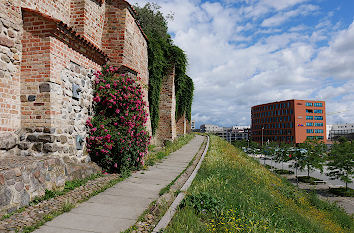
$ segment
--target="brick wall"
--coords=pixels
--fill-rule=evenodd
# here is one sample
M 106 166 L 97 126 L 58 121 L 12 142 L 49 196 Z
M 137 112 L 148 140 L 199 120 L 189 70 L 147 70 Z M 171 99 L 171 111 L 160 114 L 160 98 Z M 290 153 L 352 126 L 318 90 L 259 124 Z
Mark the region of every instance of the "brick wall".
M 162 144 L 166 140 L 174 140 L 176 137 L 176 125 L 175 114 L 176 110 L 175 87 L 174 83 L 175 73 L 175 69 L 173 68 L 163 79 L 161 88 L 159 106 L 159 125 L 155 137 L 155 144 Z
M 92 85 L 94 76 L 92 75 L 94 70 L 100 69 L 99 65 L 79 52 L 74 43 L 78 41 L 61 42 L 61 37 L 56 37 L 53 31 L 58 27 L 55 21 L 52 21 L 36 13 L 24 11 L 23 16 L 24 20 L 23 53 L 22 71 L 21 76 L 22 128 L 25 129 L 24 136 L 20 143 L 21 151 L 20 153 L 24 155 L 45 155 L 50 154 L 69 157 L 76 162 L 83 161 L 89 161 L 87 154 L 84 154 L 85 147 L 78 149 L 76 141 L 81 138 L 85 142 L 86 132 L 85 123 L 87 119 L 92 113 L 92 104 L 93 92 Z M 74 86 L 81 89 L 80 95 L 77 99 L 73 97 L 73 90 Z
M 146 39 L 134 17 L 134 12 L 129 4 L 122 0 L 109 0 L 105 1 L 89 0 L 22 0 L 0 1 L 0 7 L 5 10 L 0 13 L 0 131 L 17 131 L 11 135 L 11 140 L 0 144 L 0 155 L 18 142 L 19 151 L 10 154 L 37 155 L 61 151 L 53 143 L 67 141 L 69 150 L 76 156 L 72 141 L 75 135 L 85 136 L 83 123 L 90 114 L 92 92 L 90 72 L 101 68 L 95 58 L 97 50 L 102 47 L 114 65 L 124 65 L 137 72 L 145 89 L 144 100 L 148 104 L 148 64 L 147 43 Z M 74 100 L 71 95 L 73 82 L 84 90 L 82 100 Z M 76 40 L 76 33 L 88 40 L 83 42 Z M 146 126 L 151 134 L 151 124 L 149 119 Z M 0 135 L 2 139 L 8 138 L 10 134 Z M 72 25 L 73 29 L 67 28 Z M 44 135 L 39 139 L 40 134 Z M 71 115 L 66 118 L 66 114 Z
M 88 40 L 100 48 L 101 48 L 101 44 L 102 40 L 103 30 L 105 15 L 105 3 L 99 3 L 99 1 L 91 0 L 71 0 L 70 26 L 74 28 L 77 33 L 83 36 Z
M 144 101 L 148 103 L 148 91 L 147 89 L 149 81 L 148 66 L 148 59 L 147 42 L 145 36 L 142 32 L 133 15 L 134 13 L 126 2 L 121 0 L 117 0 L 113 1 L 106 1 L 106 17 L 104 27 L 102 43 L 102 48 L 109 56 L 111 64 L 118 66 L 123 65 L 129 67 L 138 72 L 138 75 L 141 79 L 141 83 L 144 88 Z M 146 124 L 146 127 L 151 136 L 152 132 L 150 118 L 148 114 L 148 120 Z M 148 104 L 145 110 L 149 113 Z
M 67 24 L 70 24 L 70 5 L 71 1 L 69 0 L 22 0 L 21 7 L 23 7 L 31 9 L 36 10 L 44 14 L 52 17 L 61 21 L 62 21 Z M 10 2 L 15 2 L 12 0 L 12 1 L 10 0 Z M 15 6 L 19 6 L 21 5 L 17 5 Z M 92 0 L 87 0 L 90 1 Z
M 11 1 L 0 1 L 0 79 L 0 132 L 7 131 L 14 131 L 20 128 L 20 63 L 22 46 L 21 45 L 21 13 L 18 7 L 13 7 L 12 2 Z M 19 0 L 13 2 L 19 4 Z
M 179 118 L 176 122 L 176 132 L 177 136 L 183 135 L 186 134 L 187 130 L 187 120 L 186 122 L 185 114 Z

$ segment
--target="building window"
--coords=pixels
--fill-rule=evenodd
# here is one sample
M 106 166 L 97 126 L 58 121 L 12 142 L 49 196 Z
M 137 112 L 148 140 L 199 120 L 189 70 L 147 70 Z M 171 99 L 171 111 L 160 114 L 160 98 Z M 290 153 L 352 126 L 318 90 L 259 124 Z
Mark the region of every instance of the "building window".
M 314 133 L 314 130 L 312 129 L 306 129 L 306 133 Z
M 325 139 L 324 138 L 324 136 L 316 136 L 316 139 L 321 140 Z
M 314 106 L 317 107 L 323 107 L 323 104 L 321 103 L 314 103 Z
M 306 120 L 313 120 L 313 116 L 306 116 Z
M 314 136 L 307 136 L 307 139 L 314 139 Z
M 317 120 L 323 120 L 323 116 L 315 116 L 314 119 Z
M 313 113 L 313 110 L 311 109 L 306 109 L 306 113 Z
M 315 133 L 323 133 L 325 131 L 322 129 L 315 129 Z
M 315 126 L 318 126 L 322 127 L 323 125 L 323 123 L 314 123 Z
M 308 123 L 307 121 L 306 126 L 313 126 L 313 123 L 309 122 Z
M 317 109 L 316 110 L 315 108 L 314 113 L 323 113 L 323 110 Z
M 309 102 L 305 102 L 307 103 L 304 105 L 309 106 L 313 106 L 313 103 Z

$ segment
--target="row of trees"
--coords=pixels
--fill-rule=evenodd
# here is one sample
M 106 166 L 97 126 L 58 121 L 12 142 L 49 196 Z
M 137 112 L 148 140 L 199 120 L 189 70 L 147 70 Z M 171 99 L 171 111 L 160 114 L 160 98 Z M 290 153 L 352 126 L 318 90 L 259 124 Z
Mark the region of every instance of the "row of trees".
M 354 142 L 342 139 L 335 143 L 329 151 L 322 141 L 308 139 L 304 143 L 300 143 L 297 147 L 293 147 L 292 145 L 284 143 L 280 144 L 274 143 L 270 143 L 263 146 L 263 147 L 256 143 L 245 141 L 234 142 L 234 145 L 257 154 L 263 154 L 265 160 L 267 157 L 280 163 L 292 161 L 296 172 L 306 170 L 309 177 L 311 170 L 318 169 L 323 173 L 323 167 L 326 166 L 328 171 L 327 175 L 334 179 L 339 179 L 345 182 L 347 190 L 348 184 L 353 182 L 354 162 Z

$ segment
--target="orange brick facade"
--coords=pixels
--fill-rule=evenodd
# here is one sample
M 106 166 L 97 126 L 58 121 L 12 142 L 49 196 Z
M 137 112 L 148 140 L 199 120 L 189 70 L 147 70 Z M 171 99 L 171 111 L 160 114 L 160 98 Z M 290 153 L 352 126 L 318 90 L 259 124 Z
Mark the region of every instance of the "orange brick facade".
M 302 143 L 307 139 L 319 139 L 326 143 L 326 124 L 325 101 L 299 100 L 288 100 L 284 101 L 270 103 L 254 106 L 251 109 L 252 125 L 252 140 L 260 143 L 273 142 L 284 142 L 292 144 Z

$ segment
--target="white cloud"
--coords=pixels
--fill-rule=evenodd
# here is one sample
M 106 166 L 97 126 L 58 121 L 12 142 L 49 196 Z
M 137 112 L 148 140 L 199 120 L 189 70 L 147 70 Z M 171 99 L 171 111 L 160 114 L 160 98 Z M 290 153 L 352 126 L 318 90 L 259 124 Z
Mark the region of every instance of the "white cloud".
M 318 6 L 317 6 L 309 4 L 307 5 L 302 5 L 299 7 L 293 10 L 278 13 L 271 17 L 266 19 L 262 22 L 261 26 L 266 27 L 273 27 L 281 25 L 285 22 L 290 20 L 292 18 L 296 17 L 300 15 L 304 16 L 314 12 L 314 11 L 318 10 Z
M 307 25 L 305 20 L 296 25 L 292 24 L 287 31 L 272 27 L 283 24 L 310 14 L 318 13 L 321 9 L 311 0 L 249 0 L 237 1 L 241 4 L 235 9 L 233 0 L 224 0 L 223 3 L 212 1 L 202 3 L 198 0 L 156 0 L 162 7 L 162 11 L 166 13 L 174 12 L 175 20 L 169 23 L 169 29 L 174 35 L 174 42 L 187 52 L 189 63 L 188 74 L 192 77 L 195 83 L 195 94 L 192 117 L 196 121 L 198 126 L 204 123 L 213 123 L 225 126 L 239 124 L 250 124 L 250 107 L 257 104 L 286 99 L 311 99 L 315 98 L 327 101 L 327 112 L 343 111 L 341 113 L 328 116 L 327 120 L 330 124 L 339 121 L 351 122 L 354 117 L 354 95 L 350 93 L 354 88 L 353 82 L 354 78 L 354 22 L 347 28 L 338 31 L 338 24 L 327 18 L 318 18 L 317 26 Z M 138 2 L 145 4 L 146 0 Z

